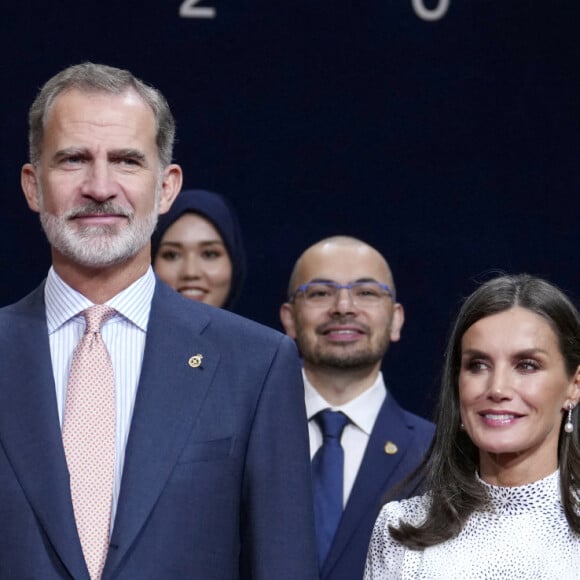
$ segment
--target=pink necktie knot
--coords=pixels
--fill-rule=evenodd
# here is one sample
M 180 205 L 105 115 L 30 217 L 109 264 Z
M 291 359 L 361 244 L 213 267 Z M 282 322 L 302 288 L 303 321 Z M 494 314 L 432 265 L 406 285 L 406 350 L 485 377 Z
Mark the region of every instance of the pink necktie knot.
M 85 333 L 99 333 L 101 328 L 105 322 L 111 318 L 116 314 L 116 310 L 113 308 L 103 304 L 98 304 L 90 307 L 83 311 L 86 322 L 86 328 Z

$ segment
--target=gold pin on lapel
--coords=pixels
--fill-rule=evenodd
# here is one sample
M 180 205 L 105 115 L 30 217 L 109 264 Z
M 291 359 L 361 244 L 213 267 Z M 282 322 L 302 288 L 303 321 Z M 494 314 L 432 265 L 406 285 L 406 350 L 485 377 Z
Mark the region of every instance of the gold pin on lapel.
M 397 453 L 398 452 L 398 448 L 396 444 L 391 441 L 387 441 L 384 447 L 384 449 L 385 453 L 389 455 L 393 455 Z
M 193 368 L 197 368 L 201 366 L 202 362 L 203 356 L 202 354 L 197 354 L 189 358 L 188 362 L 189 366 Z

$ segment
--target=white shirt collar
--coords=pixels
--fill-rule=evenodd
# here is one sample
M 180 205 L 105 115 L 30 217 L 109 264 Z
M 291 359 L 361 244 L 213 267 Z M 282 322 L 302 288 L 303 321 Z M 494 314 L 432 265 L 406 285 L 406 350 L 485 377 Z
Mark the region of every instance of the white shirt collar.
M 48 331 L 50 335 L 69 320 L 77 316 L 87 308 L 93 305 L 90 300 L 67 284 L 51 266 L 46 280 L 45 289 L 45 300 Z M 150 266 L 145 274 L 110 300 L 106 304 L 114 308 L 121 315 L 146 332 L 150 311 L 150 306 L 154 291 L 156 279 Z
M 382 405 L 387 395 L 387 392 L 382 373 L 380 371 L 373 385 L 355 398 L 348 402 L 342 405 L 334 406 L 324 399 L 308 379 L 303 369 L 303 377 L 305 388 L 305 401 L 307 417 L 309 421 L 319 412 L 327 408 L 344 413 L 354 425 L 370 436 L 373 427 Z

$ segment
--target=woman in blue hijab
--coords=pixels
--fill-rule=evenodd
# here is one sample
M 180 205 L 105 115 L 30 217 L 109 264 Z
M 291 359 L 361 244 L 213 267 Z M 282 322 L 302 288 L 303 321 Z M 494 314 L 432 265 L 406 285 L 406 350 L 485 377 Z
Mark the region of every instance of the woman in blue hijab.
M 246 272 L 246 262 L 240 227 L 237 217 L 229 203 L 220 194 L 203 190 L 185 190 L 179 194 L 169 212 L 160 216 L 157 227 L 152 237 L 152 260 L 154 269 L 160 279 L 188 298 L 231 310 L 240 296 Z

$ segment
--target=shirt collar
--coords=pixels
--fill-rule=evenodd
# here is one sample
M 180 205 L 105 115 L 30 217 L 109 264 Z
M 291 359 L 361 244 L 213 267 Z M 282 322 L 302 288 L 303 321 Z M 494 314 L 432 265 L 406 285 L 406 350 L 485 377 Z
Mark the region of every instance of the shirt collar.
M 387 395 L 387 392 L 382 373 L 380 371 L 373 385 L 355 398 L 345 404 L 337 406 L 333 406 L 327 401 L 322 396 L 310 382 L 303 369 L 303 377 L 305 388 L 305 401 L 307 417 L 309 421 L 319 412 L 329 408 L 333 410 L 343 412 L 349 419 L 354 424 L 364 432 L 370 436 L 373 427 L 381 407 Z
M 48 331 L 50 335 L 68 321 L 78 315 L 93 304 L 90 300 L 67 284 L 56 272 L 52 266 L 48 274 L 45 286 L 45 300 Z M 155 286 L 155 277 L 150 266 L 145 274 L 107 302 L 106 304 L 112 307 L 121 315 L 130 321 L 142 330 L 146 331 L 150 312 L 150 308 Z

